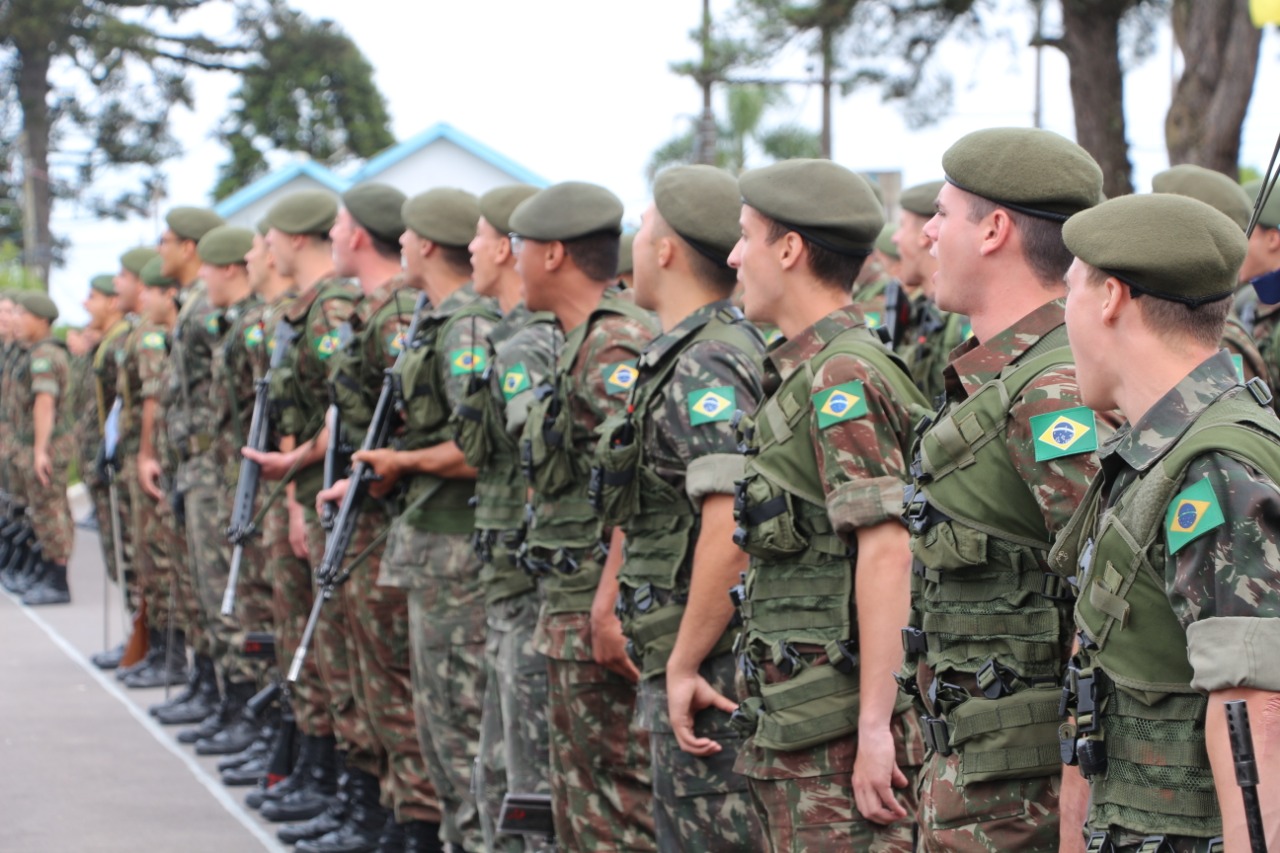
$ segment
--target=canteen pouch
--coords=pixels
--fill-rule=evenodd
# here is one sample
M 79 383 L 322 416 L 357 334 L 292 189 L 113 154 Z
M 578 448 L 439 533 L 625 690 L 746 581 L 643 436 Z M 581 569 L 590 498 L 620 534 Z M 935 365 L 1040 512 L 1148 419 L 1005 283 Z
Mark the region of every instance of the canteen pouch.
M 911 549 L 914 556 L 929 570 L 953 570 L 986 565 L 988 561 L 988 534 L 953 520 L 946 520 L 932 525 L 921 535 L 912 538 Z
M 733 540 L 749 555 L 765 559 L 799 553 L 809 548 L 809 542 L 796 525 L 795 498 L 788 492 L 776 486 L 763 476 L 752 475 L 736 483 L 734 512 L 738 527 Z
M 570 407 L 561 405 L 553 416 L 541 406 L 534 414 L 540 415 L 540 425 L 532 429 L 531 444 L 534 488 L 540 495 L 550 497 L 561 495 L 585 479 L 586 472 L 579 472 L 575 466 L 571 443 L 573 426 Z
M 459 404 L 454 414 L 455 440 L 464 455 L 468 465 L 478 468 L 488 461 L 494 449 L 490 436 L 495 426 L 494 407 L 491 403 L 492 393 L 486 381 L 477 380 L 471 383 L 466 395 Z M 488 376 L 487 370 L 483 377 Z
M 791 678 L 759 687 L 762 707 L 755 731 L 755 745 L 769 749 L 787 751 L 804 749 L 851 734 L 857 730 L 860 701 L 858 670 L 846 675 L 829 664 L 806 666 Z
M 404 416 L 407 432 L 421 436 L 433 432 L 449 418 L 445 395 L 437 392 L 433 387 L 439 374 L 435 350 L 419 350 L 411 350 L 401 362 L 399 370 L 400 389 L 404 406 Z
M 1062 762 L 1058 744 L 1061 719 L 1059 712 L 1061 689 L 1055 686 L 1030 688 L 998 699 L 972 697 L 962 702 L 945 715 L 950 732 L 949 744 L 960 756 L 959 784 L 1030 778 L 1060 773 Z
M 639 467 L 641 448 L 631 424 L 625 421 L 611 421 L 605 425 L 603 433 L 607 439 L 600 444 L 592 471 L 591 498 L 594 506 L 606 525 L 621 525 L 638 514 L 641 508 L 641 477 Z

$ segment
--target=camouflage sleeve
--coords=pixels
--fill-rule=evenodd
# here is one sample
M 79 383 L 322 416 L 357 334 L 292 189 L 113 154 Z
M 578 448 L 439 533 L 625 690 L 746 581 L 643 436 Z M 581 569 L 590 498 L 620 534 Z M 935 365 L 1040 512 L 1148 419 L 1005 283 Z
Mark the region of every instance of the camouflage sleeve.
M 907 461 L 912 425 L 909 413 L 894 398 L 891 390 L 880 374 L 856 357 L 838 354 L 825 362 L 814 377 L 811 400 L 816 414 L 811 421 L 811 440 L 816 453 L 820 477 L 827 499 L 828 513 L 837 533 L 851 542 L 856 529 L 901 517 L 904 487 L 908 478 Z
M 379 374 L 384 369 L 392 367 L 406 344 L 406 335 L 412 322 L 413 304 L 402 299 L 399 293 L 392 297 L 395 302 L 379 311 L 380 317 L 373 318 L 378 328 L 369 330 L 366 357 L 368 365 L 375 366 Z
M 638 375 L 636 363 L 640 354 L 652 337 L 650 332 L 644 325 L 623 316 L 611 315 L 603 318 L 590 330 L 575 364 L 578 380 L 575 384 L 582 398 L 576 414 L 589 429 L 593 430 L 609 417 L 622 411 Z
M 58 351 L 53 346 L 41 344 L 31 349 L 30 376 L 32 394 L 50 394 L 56 401 L 67 389 L 70 373 L 70 369 L 66 356 Z
M 1196 490 L 1182 490 L 1167 514 L 1165 540 L 1166 591 L 1177 617 L 1188 633 L 1188 652 L 1195 674 L 1193 686 L 1205 691 L 1241 687 L 1280 690 L 1280 660 L 1274 653 L 1280 645 L 1280 534 L 1280 489 L 1268 476 L 1224 454 L 1210 454 L 1196 460 L 1186 471 L 1182 485 Z M 1177 533 L 1179 527 L 1192 527 L 1188 534 Z
M 456 409 L 468 392 L 468 387 L 472 374 L 482 374 L 488 367 L 489 350 L 486 341 L 494 322 L 487 317 L 472 315 L 452 322 L 443 339 L 439 341 L 440 350 L 445 357 L 441 362 L 443 374 L 440 378 L 446 404 L 449 411 Z
M 322 301 L 312 312 L 312 318 L 307 330 L 308 342 L 314 349 L 315 355 L 325 365 L 341 346 L 342 340 L 341 330 L 350 319 L 354 311 L 354 305 L 350 299 L 332 297 Z
M 733 494 L 735 481 L 742 478 L 745 458 L 737 451 L 738 438 L 732 422 L 736 410 L 754 411 L 762 395 L 760 369 L 754 360 L 733 346 L 718 341 L 699 341 L 681 354 L 666 386 L 661 411 L 649 413 L 663 442 L 683 464 L 686 493 L 696 506 L 708 494 Z
M 137 348 L 137 369 L 141 384 L 141 399 L 160 399 L 168 388 L 168 355 L 166 334 L 157 328 L 142 333 Z
M 497 349 L 494 364 L 495 380 L 505 401 L 506 429 L 511 436 L 521 435 L 534 397 L 534 390 L 554 372 L 555 351 L 563 346 L 563 338 L 556 323 L 530 323 Z
M 1078 449 L 1066 448 L 1068 452 L 1048 458 L 1044 448 L 1038 432 L 1032 425 L 1044 425 L 1043 416 L 1083 406 L 1075 376 L 1074 365 L 1047 371 L 1028 385 L 1010 410 L 1007 438 L 1009 453 L 1014 466 L 1028 487 L 1051 534 L 1056 534 L 1064 527 L 1083 497 L 1099 467 L 1095 451 L 1115 431 L 1105 418 L 1090 414 L 1077 417 L 1076 421 L 1092 419 L 1087 431 L 1077 436 Z

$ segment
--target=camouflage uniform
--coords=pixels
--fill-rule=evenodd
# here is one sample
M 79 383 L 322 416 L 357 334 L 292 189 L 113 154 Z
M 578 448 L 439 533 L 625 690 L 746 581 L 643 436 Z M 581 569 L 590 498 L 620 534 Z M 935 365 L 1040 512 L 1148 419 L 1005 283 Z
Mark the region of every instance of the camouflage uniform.
M 18 363 L 26 357 L 26 348 L 16 341 L 3 344 L 0 348 L 0 423 L 10 424 L 14 422 L 12 405 L 14 392 L 11 388 L 11 378 L 17 369 Z M 19 488 L 20 483 L 15 464 L 16 448 L 14 444 L 15 435 L 12 429 L 0 430 L 0 472 L 3 476 L 2 486 L 16 500 L 20 502 L 24 499 Z
M 17 416 L 19 464 L 23 467 L 28 500 L 28 515 L 46 561 L 65 566 L 71 554 L 74 533 L 69 504 L 67 500 L 68 470 L 75 448 L 70 403 L 71 367 L 65 345 L 53 338 L 47 338 L 30 347 L 29 358 L 14 377 L 14 411 Z M 53 424 L 47 450 L 54 468 L 49 486 L 41 485 L 33 470 L 34 434 L 34 403 L 38 394 L 49 394 L 55 403 Z
M 1271 688 L 1273 667 L 1254 658 L 1252 650 L 1273 651 L 1274 619 L 1280 615 L 1280 567 L 1272 531 L 1280 503 L 1277 456 L 1280 427 L 1265 407 L 1265 394 L 1241 389 L 1228 355 L 1220 352 L 1199 365 L 1133 424 L 1124 425 L 1099 452 L 1102 471 L 1051 554 L 1056 569 L 1079 568 L 1082 595 L 1075 615 L 1083 652 L 1074 662 L 1078 696 L 1094 682 L 1098 693 L 1092 724 L 1078 699 L 1071 733 L 1109 756 L 1104 770 L 1091 769 L 1092 795 L 1087 830 L 1108 832 L 1118 851 L 1136 851 L 1145 836 L 1161 833 L 1176 851 L 1205 849 L 1205 839 L 1221 833 L 1221 820 L 1204 740 L 1205 693 L 1238 687 Z M 1115 533 L 1122 528 L 1138 534 L 1133 552 Z M 1118 679 L 1137 688 L 1123 693 L 1112 686 Z M 1154 571 L 1130 570 L 1131 565 L 1150 566 Z
M 1259 348 L 1242 322 L 1233 316 L 1228 316 L 1221 342 L 1222 347 L 1230 352 L 1233 363 L 1242 381 L 1246 382 L 1255 377 L 1270 385 L 1270 372 Z
M 1061 773 L 1056 733 L 1058 689 L 1071 638 L 1071 590 L 1064 577 L 1048 571 L 1048 547 L 1083 495 L 1098 465 L 1092 451 L 1109 428 L 1082 407 L 1063 324 L 1063 302 L 1054 300 L 982 344 L 974 338 L 955 351 L 946 372 L 947 402 L 917 441 L 916 481 L 906 506 L 914 558 L 911 623 L 903 632 L 907 657 L 901 684 L 927 712 L 924 722 L 930 754 L 919 784 L 922 842 L 927 851 L 1058 850 L 1058 801 Z M 962 467 L 949 466 L 949 454 L 970 460 Z M 1003 713 L 1007 723 L 990 725 Z
M 521 303 L 496 322 L 489 334 L 488 385 L 472 392 L 454 412 L 460 443 L 469 463 L 477 468 L 475 549 L 483 564 L 481 574 L 486 609 L 485 682 L 480 739 L 480 762 L 475 787 L 479 793 L 481 821 L 487 847 L 517 850 L 535 843 L 496 834 L 504 793 L 551 793 L 546 716 L 547 661 L 532 645 L 540 601 L 537 583 L 516 560 L 517 547 L 524 536 L 525 483 L 519 472 L 519 441 L 535 389 L 554 371 L 554 353 L 564 342 L 551 313 L 533 314 Z
M 107 331 L 89 358 L 73 411 L 95 411 L 96 419 L 81 418 L 79 450 L 81 479 L 86 485 L 93 500 L 104 559 L 111 577 L 119 581 L 118 568 L 115 564 L 115 530 L 111 517 L 109 483 L 98 476 L 97 457 L 103 442 L 103 429 L 116 397 L 117 372 L 124 357 L 125 342 L 134 324 L 129 318 L 123 318 Z M 117 474 L 117 502 L 120 515 L 118 522 L 122 542 L 121 549 L 125 561 L 127 581 L 135 608 L 137 595 L 132 556 L 133 538 L 129 525 L 130 507 L 128 490 Z M 122 455 L 117 449 L 116 462 L 120 462 Z
M 482 701 L 485 689 L 484 655 L 486 626 L 480 562 L 473 549 L 475 481 L 470 479 L 443 479 L 419 473 L 405 480 L 407 508 L 394 520 L 378 583 L 408 590 L 413 702 L 420 745 L 445 818 L 440 839 L 470 851 L 486 848 L 472 782 L 479 747 Z M 498 315 L 494 303 L 477 296 L 469 283 L 450 294 L 423 318 L 417 335 L 398 370 L 403 397 L 406 426 L 399 443 L 407 450 L 453 443 L 449 416 L 487 366 L 487 352 L 483 342 Z M 393 359 L 398 348 L 384 338 L 385 359 Z
M 944 370 L 951 352 L 972 335 L 971 327 L 963 315 L 943 311 L 930 299 L 921 295 L 917 301 L 915 311 L 916 320 L 899 350 L 910 371 L 914 381 L 931 405 L 935 406 L 944 393 Z
M 886 291 L 891 279 L 887 276 L 882 276 L 855 290 L 851 297 L 852 303 L 859 308 L 865 319 L 868 327 L 874 330 L 883 324 L 886 305 Z
M 699 736 L 712 738 L 723 748 L 713 756 L 699 757 L 683 753 L 670 726 L 665 671 L 687 600 L 700 528 L 699 506 L 708 494 L 732 494 L 732 484 L 742 477 L 743 461 L 733 420 L 735 410 L 753 411 L 762 395 L 760 381 L 761 337 L 726 300 L 702 306 L 648 346 L 638 364 L 639 376 L 630 393 L 626 415 L 605 424 L 597 457 L 602 479 L 614 459 L 632 474 L 620 488 L 604 484 L 598 507 L 626 532 L 623 562 L 619 570 L 619 615 L 641 673 L 636 725 L 650 732 L 657 844 L 660 850 L 735 850 L 758 847 L 764 841 L 747 792 L 746 779 L 733 771 L 742 736 L 730 725 L 729 714 L 711 707 L 699 713 L 694 723 Z M 731 648 L 734 631 L 729 629 L 701 666 L 709 682 L 731 695 L 735 668 Z
M 739 542 L 752 557 L 742 594 L 743 630 L 739 642 L 743 672 L 742 712 L 751 736 L 740 751 L 736 769 L 750 779 L 750 792 L 772 851 L 844 848 L 872 851 L 913 851 L 915 830 L 908 819 L 883 827 L 862 818 L 854 802 L 852 776 L 857 750 L 857 611 L 876 604 L 855 601 L 856 531 L 896 518 L 915 413 L 908 410 L 913 390 L 904 367 L 881 349 L 855 306 L 836 310 L 794 337 L 769 349 L 764 368 L 764 386 L 769 396 L 742 430 L 750 450 L 738 499 Z M 890 723 L 896 763 L 909 781 L 896 795 L 909 814 L 916 806 L 911 787 L 924 756 L 918 721 L 908 702 L 899 702 Z M 780 548 L 768 525 L 774 520 L 804 537 L 802 548 Z M 787 717 L 774 710 L 792 688 L 807 681 L 816 699 L 792 702 Z M 779 468 L 798 472 L 784 484 L 776 479 Z M 791 509 L 773 512 L 780 496 Z M 795 445 L 785 437 L 796 433 L 805 441 Z M 846 716 L 834 720 L 832 709 Z
M 1280 377 L 1280 305 L 1267 305 L 1260 303 L 1246 304 L 1240 319 L 1243 326 L 1251 332 L 1252 339 L 1258 349 L 1268 377 Z M 1280 407 L 1280 401 L 1276 401 L 1272 404 Z
M 548 713 L 554 818 L 558 845 L 567 850 L 655 850 L 651 779 L 646 738 L 635 724 L 636 689 L 627 679 L 593 662 L 589 612 L 605 561 L 604 532 L 587 499 L 589 463 L 596 442 L 592 432 L 608 417 L 619 412 L 635 377 L 634 362 L 655 332 L 651 319 L 629 303 L 607 295 L 587 321 L 567 334 L 565 346 L 557 361 L 553 389 L 530 409 L 521 454 L 530 454 L 534 511 L 523 558 L 532 569 L 542 572 L 546 597 L 534 644 L 548 658 Z M 548 453 L 548 433 L 558 431 L 565 439 L 560 449 Z

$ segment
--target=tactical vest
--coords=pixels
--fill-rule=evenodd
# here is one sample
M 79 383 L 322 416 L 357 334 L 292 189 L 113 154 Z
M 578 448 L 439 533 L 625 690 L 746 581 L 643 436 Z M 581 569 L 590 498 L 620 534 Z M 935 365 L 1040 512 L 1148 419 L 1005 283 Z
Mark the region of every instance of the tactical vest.
M 914 674 L 919 660 L 926 659 L 934 675 L 924 721 L 926 744 L 941 755 L 961 752 L 960 783 L 1040 776 L 1058 772 L 1057 705 L 1073 596 L 1067 577 L 1051 572 L 1045 560 L 1053 538 L 1007 450 L 1008 412 L 1028 384 L 1049 370 L 1073 363 L 1063 324 L 1043 336 L 1023 356 L 963 402 L 946 404 L 917 443 L 905 513 L 912 535 L 913 569 L 911 622 L 903 632 L 905 664 L 898 683 L 920 700 Z M 972 694 L 973 683 L 949 684 L 954 672 L 975 683 L 982 696 Z
M 501 389 L 493 387 L 493 360 L 496 352 L 491 347 L 490 362 L 484 372 L 474 379 L 454 414 L 455 440 L 464 453 L 467 463 L 477 469 L 475 519 L 475 548 L 482 563 L 481 580 L 486 592 L 486 604 L 492 604 L 535 590 L 536 582 L 517 562 L 516 555 L 524 540 L 527 485 L 520 469 L 520 442 L 507 431 Z M 521 329 L 536 324 L 554 324 L 555 318 L 551 312 L 538 312 L 527 317 Z
M 563 352 L 558 355 L 554 379 L 539 385 L 521 444 L 521 467 L 536 494 L 532 518 L 520 556 L 527 571 L 545 578 L 546 614 L 589 611 L 607 555 L 607 545 L 602 540 L 604 528 L 588 497 L 590 470 L 589 454 L 578 449 L 592 440 L 585 426 L 575 422 L 570 401 L 575 397 L 574 379 L 570 373 L 588 333 L 599 319 L 610 314 L 621 315 L 647 325 L 651 321 L 648 313 L 625 300 L 606 298 L 590 317 L 567 336 Z
M 405 429 L 397 444 L 400 449 L 415 450 L 452 442 L 455 434 L 450 422 L 451 411 L 441 379 L 450 373 L 449 354 L 440 349 L 457 324 L 483 318 L 493 322 L 499 318 L 495 305 L 487 299 L 476 297 L 449 315 L 434 314 L 422 321 L 417 337 L 409 343 L 410 348 L 398 370 L 396 386 L 403 409 Z M 410 505 L 426 492 L 432 492 L 405 520 L 416 529 L 449 534 L 471 534 L 475 525 L 475 513 L 472 504 L 475 494 L 475 482 L 468 479 L 441 479 L 418 473 L 409 481 L 405 499 Z
M 1090 825 L 1116 825 L 1139 832 L 1209 837 L 1221 834 L 1220 812 L 1205 744 L 1206 697 L 1190 687 L 1194 673 L 1188 660 L 1186 633 L 1170 605 L 1165 582 L 1166 546 L 1163 536 L 1167 512 L 1192 461 L 1212 452 L 1229 456 L 1280 482 L 1280 424 L 1271 412 L 1265 386 L 1255 379 L 1247 388 L 1235 385 L 1204 409 L 1187 431 L 1118 495 L 1114 494 L 1098 528 L 1104 477 L 1098 476 L 1049 557 L 1059 571 L 1079 570 L 1081 589 L 1075 619 L 1081 634 L 1081 653 L 1068 673 L 1063 704 L 1075 712 L 1076 724 L 1063 726 L 1063 757 L 1073 754 L 1092 781 Z
M 750 696 L 742 705 L 736 721 L 744 731 L 754 731 L 756 745 L 781 752 L 808 748 L 856 732 L 859 712 L 859 666 L 855 587 L 856 545 L 847 547 L 832 527 L 815 451 L 810 440 L 813 417 L 812 383 L 821 366 L 836 355 L 850 355 L 870 365 L 888 385 L 894 400 L 924 411 L 924 401 L 907 374 L 905 366 L 865 325 L 848 328 L 825 317 L 814 329 L 827 346 L 800 367 L 740 425 L 747 457 L 745 478 L 738 483 L 734 514 L 740 527 L 733 538 L 752 558 L 743 589 L 735 592 L 744 626 L 736 646 Z M 768 683 L 766 664 L 771 663 L 787 678 Z M 897 712 L 911 706 L 905 698 L 898 702 Z
M 737 308 L 726 308 L 704 318 L 703 324 L 691 328 L 658 359 L 641 358 L 637 367 L 640 374 L 632 388 L 625 413 L 611 418 L 600 430 L 602 436 L 591 477 L 590 495 L 605 524 L 625 527 L 625 557 L 618 574 L 620 589 L 617 611 L 634 656 L 645 678 L 663 673 L 674 645 L 688 597 L 693 555 L 700 527 L 700 516 L 684 490 L 672 487 L 646 462 L 641 426 L 650 416 L 651 403 L 663 391 L 683 352 L 701 341 L 716 341 L 750 354 L 753 341 L 762 342 L 760 335 Z M 731 651 L 733 634 L 728 630 L 707 657 Z
M 324 303 L 334 299 L 354 302 L 359 292 L 348 282 L 327 278 L 298 298 L 283 317 L 293 327 L 294 340 L 278 368 L 272 371 L 270 389 L 273 419 L 279 434 L 296 436 L 300 442 L 308 440 L 320 432 L 328 402 L 324 390 L 327 386 L 328 372 L 326 364 L 315 352 L 321 342 L 312 332 L 313 328 L 324 325 L 318 315 Z
M 188 290 L 176 322 L 172 337 L 171 400 L 181 408 L 181 418 L 167 418 L 170 436 L 183 459 L 206 453 L 213 446 L 215 426 L 212 422 L 212 404 L 205 396 L 211 390 L 214 349 L 225 330 L 224 313 L 208 302 L 207 287 L 202 280 L 197 280 Z M 207 352 L 199 353 L 196 345 L 207 342 L 199 334 L 209 336 Z
M 382 301 L 371 308 L 365 308 L 370 300 L 358 301 L 355 312 L 346 326 L 338 331 L 343 345 L 329 360 L 330 395 L 342 413 L 343 429 L 349 439 L 363 435 L 372 419 L 387 367 L 384 353 L 389 347 L 396 354 L 410 343 L 405 339 L 421 290 L 405 285 L 398 285 Z M 392 342 L 374 339 L 393 315 L 400 317 L 403 328 Z M 427 304 L 423 312 L 431 309 Z
M 105 427 L 105 422 L 116 393 L 114 381 L 108 389 L 107 382 L 109 377 L 114 379 L 120 367 L 113 357 L 112 364 L 107 365 L 107 357 L 112 351 L 111 345 L 120 338 L 129 334 L 133 327 L 132 323 L 126 318 L 116 323 L 106 333 L 93 354 L 91 365 L 94 377 L 98 432 L 100 436 Z

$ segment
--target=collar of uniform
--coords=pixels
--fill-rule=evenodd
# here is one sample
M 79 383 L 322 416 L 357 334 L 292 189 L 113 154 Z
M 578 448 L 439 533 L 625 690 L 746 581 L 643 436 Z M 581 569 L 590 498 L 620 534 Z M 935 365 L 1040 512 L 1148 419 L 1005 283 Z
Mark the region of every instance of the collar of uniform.
M 860 325 L 865 325 L 865 320 L 856 306 L 851 304 L 842 307 L 824 317 L 792 338 L 786 339 L 767 354 L 767 359 L 781 380 L 785 380 L 803 364 L 822 351 L 829 342 L 842 332 Z
M 709 323 L 720 309 L 732 309 L 732 304 L 727 300 L 718 300 L 698 308 L 669 331 L 661 335 L 649 344 L 641 358 L 641 364 L 648 366 L 658 363 L 673 347 L 677 345 L 693 331 Z
M 972 338 L 958 346 L 951 354 L 950 363 L 944 370 L 944 379 L 950 392 L 958 385 L 967 397 L 987 382 L 999 376 L 1002 370 L 1016 361 L 1042 337 L 1065 322 L 1064 300 L 1053 300 L 1041 306 L 984 343 Z
M 1117 453 L 1131 467 L 1139 471 L 1144 470 L 1164 455 L 1165 450 L 1179 439 L 1209 405 L 1239 383 L 1233 362 L 1226 351 L 1219 351 L 1201 363 L 1169 391 L 1134 424 L 1122 427 L 1098 453 L 1102 459 Z
M 480 298 L 475 292 L 473 282 L 468 282 L 451 293 L 432 311 L 432 316 L 439 318 L 446 318 Z

